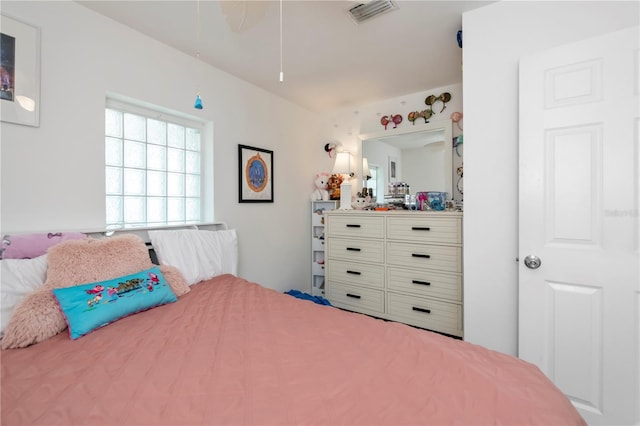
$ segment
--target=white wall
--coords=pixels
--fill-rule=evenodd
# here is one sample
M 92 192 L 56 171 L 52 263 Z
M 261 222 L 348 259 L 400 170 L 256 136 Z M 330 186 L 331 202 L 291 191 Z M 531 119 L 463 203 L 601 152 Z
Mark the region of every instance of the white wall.
M 106 92 L 113 92 L 174 110 L 201 117 L 214 123 L 214 150 L 215 220 L 225 222 L 238 231 L 240 252 L 240 275 L 278 290 L 294 288 L 307 290 L 310 283 L 309 200 L 313 179 L 310 171 L 316 168 L 314 155 L 322 141 L 319 135 L 318 119 L 307 111 L 160 43 L 70 1 L 16 2 L 2 1 L 2 12 L 41 28 L 41 126 L 35 128 L 6 123 L 1 123 L 1 233 L 58 230 L 91 230 L 104 228 L 104 107 Z M 274 150 L 275 203 L 271 204 L 239 204 L 238 197 L 237 144 L 245 144 Z M 195 93 L 200 88 L 205 108 L 201 111 L 192 109 Z
M 463 14 L 463 36 L 465 142 L 464 287 L 464 318 L 465 340 L 510 354 L 517 354 L 517 338 L 518 316 L 517 308 L 518 284 L 517 264 L 518 218 L 518 59 L 524 55 L 634 25 L 638 25 L 638 2 L 616 2 L 610 1 L 588 2 L 540 2 L 503 1 Z

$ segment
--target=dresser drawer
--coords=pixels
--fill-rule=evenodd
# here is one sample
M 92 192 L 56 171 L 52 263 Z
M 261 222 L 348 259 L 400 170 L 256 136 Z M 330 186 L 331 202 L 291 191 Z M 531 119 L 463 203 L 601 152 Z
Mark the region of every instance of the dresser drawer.
M 346 309 L 373 315 L 379 315 L 384 313 L 384 291 L 355 286 L 351 286 L 327 281 L 325 288 L 326 296 L 334 306 Z
M 391 265 L 421 268 L 457 273 L 462 273 L 461 259 L 462 251 L 461 247 L 441 246 L 436 246 L 420 244 L 414 244 L 394 242 L 387 242 L 386 251 L 387 263 Z
M 354 260 L 375 263 L 384 263 L 384 245 L 382 240 L 367 240 L 351 239 L 333 238 L 327 241 L 327 249 L 328 257 L 337 258 L 347 261 Z
M 384 288 L 384 266 L 380 265 L 373 265 L 331 259 L 325 263 L 326 269 L 325 274 L 330 280 L 349 284 L 353 283 L 363 286 L 379 288 Z
M 412 325 L 457 336 L 462 337 L 462 309 L 461 305 L 437 301 L 389 292 L 387 294 L 387 313 L 396 320 Z
M 333 236 L 372 238 L 384 238 L 384 217 L 380 216 L 363 216 L 348 214 L 327 214 L 325 218 L 328 235 Z
M 455 302 L 462 302 L 462 277 L 458 275 L 443 274 L 422 269 L 420 270 L 414 269 L 387 267 L 387 290 L 405 293 L 411 293 L 418 296 L 445 299 Z
M 457 216 L 449 218 L 418 216 L 418 212 L 415 217 L 387 217 L 387 238 L 397 240 L 411 241 L 423 243 L 448 244 L 462 244 L 461 221 Z

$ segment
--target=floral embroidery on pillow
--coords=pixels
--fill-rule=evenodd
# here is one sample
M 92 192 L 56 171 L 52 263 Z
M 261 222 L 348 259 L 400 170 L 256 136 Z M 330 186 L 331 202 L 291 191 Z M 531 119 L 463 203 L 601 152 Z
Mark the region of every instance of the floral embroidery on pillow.
M 158 306 L 177 301 L 177 298 L 157 266 L 156 267 L 126 276 L 105 281 L 64 288 L 52 289 L 53 293 L 57 300 L 68 324 L 71 338 L 76 339 L 96 329 L 129 315 Z

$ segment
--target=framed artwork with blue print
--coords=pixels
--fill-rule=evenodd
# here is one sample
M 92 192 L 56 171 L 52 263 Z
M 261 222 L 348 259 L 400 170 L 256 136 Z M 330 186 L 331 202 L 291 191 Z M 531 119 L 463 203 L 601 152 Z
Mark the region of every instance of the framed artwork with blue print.
M 152 268 L 133 274 L 109 280 L 70 287 L 54 289 L 52 291 L 59 304 L 68 325 L 70 337 L 76 339 L 124 317 L 158 306 L 177 301 L 177 298 L 157 266 Z
M 238 145 L 239 171 L 239 203 L 258 202 L 274 202 L 273 162 L 273 151 L 242 145 Z

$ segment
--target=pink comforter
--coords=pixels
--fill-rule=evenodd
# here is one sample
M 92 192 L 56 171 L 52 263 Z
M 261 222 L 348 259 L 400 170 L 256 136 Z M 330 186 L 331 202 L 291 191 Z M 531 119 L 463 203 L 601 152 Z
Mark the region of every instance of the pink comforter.
M 405 424 L 540 424 L 544 425 L 585 424 L 564 395 L 535 367 L 521 360 L 430 332 L 343 311 L 294 298 L 226 274 L 197 285 L 177 302 L 130 316 L 72 342 L 65 332 L 39 344 L 23 349 L 2 351 L 2 425 L 35 424 L 131 425 L 294 424 L 396 425 Z

